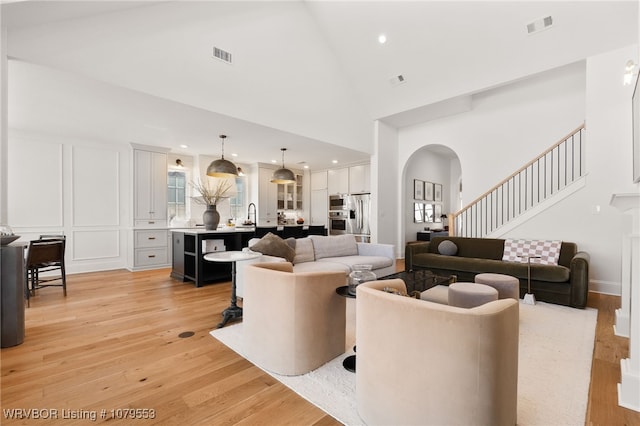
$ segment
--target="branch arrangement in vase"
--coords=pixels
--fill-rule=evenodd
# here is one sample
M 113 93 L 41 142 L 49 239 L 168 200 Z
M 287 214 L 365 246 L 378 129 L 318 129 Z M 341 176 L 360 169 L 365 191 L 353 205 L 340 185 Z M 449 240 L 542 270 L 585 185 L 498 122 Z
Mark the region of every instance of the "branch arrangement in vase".
M 200 197 L 191 197 L 196 202 L 205 205 L 215 205 L 222 199 L 228 198 L 231 196 L 226 194 L 233 188 L 233 184 L 226 179 L 216 179 L 217 183 L 212 186 L 208 179 L 205 184 L 199 180 L 196 182 L 191 182 L 192 187 L 200 194 Z

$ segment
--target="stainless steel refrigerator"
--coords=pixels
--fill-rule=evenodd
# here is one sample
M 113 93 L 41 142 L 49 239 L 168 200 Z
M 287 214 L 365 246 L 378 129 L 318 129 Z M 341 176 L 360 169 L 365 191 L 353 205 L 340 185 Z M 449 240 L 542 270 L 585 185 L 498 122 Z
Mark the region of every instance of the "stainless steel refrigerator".
M 371 196 L 368 192 L 361 194 L 351 194 L 346 197 L 346 209 L 348 213 L 346 223 L 346 233 L 355 235 L 357 241 L 366 242 L 370 242 L 370 200 Z

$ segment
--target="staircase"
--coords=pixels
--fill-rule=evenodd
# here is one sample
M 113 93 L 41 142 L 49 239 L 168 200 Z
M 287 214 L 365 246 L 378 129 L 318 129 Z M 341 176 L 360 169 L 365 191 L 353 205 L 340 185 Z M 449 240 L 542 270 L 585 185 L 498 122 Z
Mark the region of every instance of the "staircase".
M 583 124 L 514 173 L 459 211 L 449 216 L 449 225 L 450 235 L 481 238 L 486 237 L 503 229 L 541 206 L 552 198 L 564 193 L 585 175 L 584 142 L 585 126 Z

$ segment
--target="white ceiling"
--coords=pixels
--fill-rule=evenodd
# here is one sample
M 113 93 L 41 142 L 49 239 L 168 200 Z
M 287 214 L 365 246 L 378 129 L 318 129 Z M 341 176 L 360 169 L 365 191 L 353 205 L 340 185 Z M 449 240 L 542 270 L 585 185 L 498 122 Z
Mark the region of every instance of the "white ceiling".
M 9 72 L 9 124 L 11 128 L 121 143 L 133 142 L 170 147 L 178 153 L 181 142 L 189 145 L 188 153 L 219 155 L 218 134 L 227 133 L 226 153 L 234 152 L 238 163 L 266 162 L 280 158 L 280 147 L 287 147 L 286 163 L 289 167 L 305 161 L 313 169 L 332 167 L 331 160 L 339 159 L 342 164 L 366 160 L 374 150 L 373 121 L 378 118 L 399 127 L 470 109 L 472 95 L 616 48 L 638 43 L 638 1 L 529 2 L 387 1 L 190 2 L 27 1 L 1 5 L 3 22 L 8 31 L 7 53 L 12 57 Z M 526 23 L 549 14 L 554 18 L 554 27 L 534 35 L 526 35 Z M 230 66 L 210 57 L 213 45 L 233 52 L 234 64 Z M 405 83 L 394 87 L 388 79 L 402 73 Z M 388 40 L 383 46 L 376 41 L 379 34 L 386 33 Z

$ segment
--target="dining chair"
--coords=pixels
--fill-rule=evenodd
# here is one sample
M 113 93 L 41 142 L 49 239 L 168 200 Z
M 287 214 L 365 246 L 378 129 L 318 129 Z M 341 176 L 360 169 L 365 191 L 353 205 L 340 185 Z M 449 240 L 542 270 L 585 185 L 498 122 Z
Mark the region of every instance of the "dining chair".
M 28 296 L 35 295 L 35 290 L 46 287 L 54 286 L 63 288 L 63 293 L 66 298 L 67 293 L 66 288 L 66 274 L 64 257 L 65 253 L 66 238 L 62 235 L 50 236 L 44 235 L 39 239 L 30 241 L 27 253 L 27 263 L 26 268 L 27 276 Z

